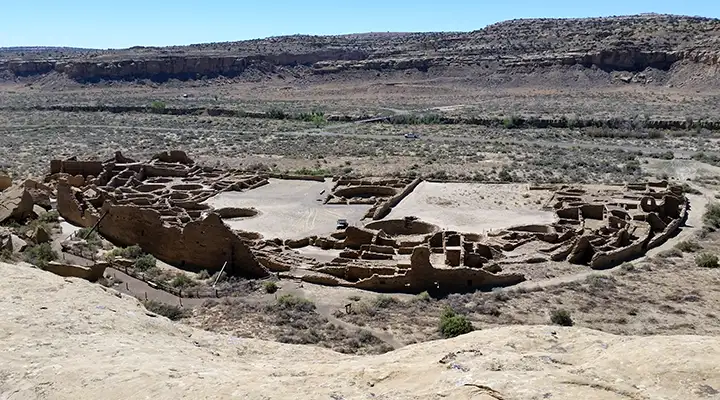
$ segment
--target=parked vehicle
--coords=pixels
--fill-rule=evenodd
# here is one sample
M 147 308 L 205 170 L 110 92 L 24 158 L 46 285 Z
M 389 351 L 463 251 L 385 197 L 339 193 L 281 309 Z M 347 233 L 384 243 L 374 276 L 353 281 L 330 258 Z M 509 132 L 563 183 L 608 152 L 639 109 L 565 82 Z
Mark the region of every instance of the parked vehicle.
M 419 139 L 419 135 L 415 133 L 407 133 L 403 136 L 407 139 Z
M 346 219 L 338 219 L 337 221 L 336 228 L 337 230 L 346 229 L 348 226 L 349 225 Z

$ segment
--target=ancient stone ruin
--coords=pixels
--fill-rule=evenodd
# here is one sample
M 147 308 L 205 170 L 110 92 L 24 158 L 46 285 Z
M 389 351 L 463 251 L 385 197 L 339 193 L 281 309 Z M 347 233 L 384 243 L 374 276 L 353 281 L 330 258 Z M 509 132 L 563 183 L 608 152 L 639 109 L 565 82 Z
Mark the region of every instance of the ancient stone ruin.
M 267 183 L 266 179 L 256 176 L 215 170 L 198 166 L 182 151 L 157 154 L 150 162 L 136 162 L 117 153 L 114 158 L 105 162 L 53 161 L 49 180 L 57 180 L 58 210 L 61 216 L 73 224 L 84 227 L 95 227 L 101 235 L 119 246 L 139 245 L 143 250 L 168 263 L 189 270 L 220 271 L 224 266 L 227 273 L 252 277 L 265 277 L 269 272 L 256 259 L 242 233 L 233 231 L 223 223 L 220 215 L 202 202 L 221 191 L 247 189 Z
M 647 250 L 663 243 L 686 221 L 689 204 L 679 188 L 664 182 L 608 186 L 600 188 L 560 187 L 555 189 L 545 208 L 554 211 L 557 220 L 550 224 L 524 225 L 483 233 L 450 231 L 410 216 L 400 219 L 386 219 L 387 214 L 421 183 L 421 179 L 337 178 L 322 203 L 326 205 L 368 205 L 368 210 L 362 222 L 343 229 L 297 239 L 263 238 L 261 234 L 231 229 L 223 220 L 230 218 L 252 218 L 260 212 L 254 208 L 238 207 L 213 208 L 205 201 L 219 193 L 229 191 L 249 191 L 268 184 L 268 177 L 234 170 L 225 171 L 196 165 L 183 151 L 159 153 L 148 162 L 137 162 L 118 153 L 106 162 L 53 161 L 48 181 L 57 183 L 57 209 L 66 220 L 78 226 L 95 227 L 102 236 L 119 246 L 137 245 L 157 258 L 181 269 L 217 271 L 224 266 L 229 274 L 260 278 L 276 272 L 281 278 L 291 278 L 324 285 L 354 287 L 373 291 L 418 293 L 425 291 L 449 293 L 513 285 L 528 279 L 517 266 L 533 265 L 550 270 L 557 264 L 576 265 L 580 268 L 607 269 L 643 255 Z

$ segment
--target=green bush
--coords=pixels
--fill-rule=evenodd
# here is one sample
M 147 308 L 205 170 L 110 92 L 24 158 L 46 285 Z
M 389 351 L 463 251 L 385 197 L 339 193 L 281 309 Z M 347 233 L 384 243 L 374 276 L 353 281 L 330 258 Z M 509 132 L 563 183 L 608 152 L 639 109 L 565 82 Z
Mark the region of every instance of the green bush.
M 720 228 L 720 203 L 712 203 L 707 206 L 704 214 L 703 215 L 703 221 L 706 226 L 716 229 Z
M 162 113 L 164 112 L 166 108 L 166 104 L 164 102 L 155 100 L 157 101 L 155 101 L 151 102 L 150 107 L 151 111 L 157 113 Z
M 29 247 L 25 250 L 24 255 L 26 261 L 36 266 L 41 268 L 45 268 L 50 261 L 54 261 L 58 259 L 58 254 L 54 251 L 49 243 L 44 243 Z
M 680 258 L 683 256 L 682 251 L 676 248 L 672 248 L 674 249 L 670 249 L 662 251 L 658 253 L 658 257 L 663 258 Z
M 177 306 L 167 304 L 153 300 L 151 300 L 142 302 L 147 310 L 152 312 L 166 317 L 174 321 L 184 318 L 188 316 L 188 312 Z
M 374 300 L 374 306 L 378 308 L 388 308 L 392 306 L 393 305 L 398 303 L 397 299 L 391 296 L 385 295 L 378 295 Z
M 688 194 L 693 194 L 698 195 L 702 194 L 702 192 L 695 188 L 691 186 L 687 183 L 683 183 L 681 186 L 681 189 L 683 193 Z
M 189 276 L 183 273 L 180 273 L 173 278 L 171 282 L 171 285 L 176 288 L 186 288 L 192 286 L 193 286 L 194 282 Z
M 471 332 L 475 329 L 472 324 L 464 315 L 458 315 L 455 311 L 450 308 L 446 308 L 440 318 L 440 324 L 439 328 L 440 332 L 444 338 L 450 338 Z
M 75 234 L 75 237 L 86 240 L 86 242 L 92 247 L 90 248 L 95 248 L 99 247 L 102 243 L 102 239 L 95 230 L 89 227 L 79 229 Z
M 265 282 L 263 286 L 266 292 L 267 293 L 271 294 L 276 293 L 278 289 L 279 289 L 277 284 L 275 282 L 269 281 L 267 282 Z
M 424 291 L 420 293 L 414 298 L 418 301 L 429 302 L 433 299 L 432 298 L 427 291 Z
M 125 259 L 135 260 L 139 258 L 145 254 L 141 248 L 137 245 L 133 245 L 125 248 L 115 248 L 106 254 L 106 259 L 111 260 L 116 257 L 127 258 Z
M 50 224 L 51 223 L 56 223 L 59 221 L 59 217 L 60 217 L 58 212 L 54 210 L 52 210 L 40 216 L 38 220 L 42 223 Z
M 201 270 L 197 277 L 201 280 L 206 280 L 210 278 L 210 275 L 208 271 L 206 270 Z
M 682 241 L 678 243 L 677 243 L 675 247 L 677 249 L 681 251 L 682 252 L 694 252 L 699 250 L 702 249 L 702 245 L 701 247 L 697 242 L 691 241 Z
M 3 249 L 0 253 L 0 261 L 5 262 L 9 262 L 14 261 L 14 255 L 12 251 L 7 249 Z
M 521 119 L 518 117 L 513 115 L 503 120 L 503 127 L 507 129 L 511 129 L 519 127 Z
M 139 257 L 135 260 L 134 267 L 139 271 L 147 271 L 156 267 L 156 259 L 152 255 L 146 254 Z
M 551 312 L 551 323 L 562 326 L 573 326 L 574 324 L 569 311 L 562 309 L 558 309 L 560 310 L 555 310 Z
M 719 259 L 716 255 L 708 253 L 702 253 L 695 258 L 695 262 L 698 267 L 707 268 L 718 268 L 720 265 Z
M 273 119 L 284 119 L 288 118 L 288 116 L 283 110 L 276 108 L 272 108 L 274 109 L 269 110 L 267 114 L 267 117 Z
M 315 310 L 315 304 L 310 300 L 298 297 L 291 294 L 286 294 L 279 297 L 277 301 L 278 307 L 285 310 L 291 310 L 309 312 Z
M 673 160 L 674 158 L 674 153 L 671 151 L 666 151 L 668 152 L 661 153 L 657 155 L 657 159 L 658 158 L 666 160 Z

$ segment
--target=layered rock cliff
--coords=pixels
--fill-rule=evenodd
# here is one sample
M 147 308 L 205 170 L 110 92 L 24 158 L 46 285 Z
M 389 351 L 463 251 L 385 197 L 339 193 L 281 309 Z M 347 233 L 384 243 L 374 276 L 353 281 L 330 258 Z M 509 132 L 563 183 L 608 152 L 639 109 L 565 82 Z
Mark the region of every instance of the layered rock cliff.
M 704 18 L 661 15 L 641 15 L 609 18 L 515 20 L 492 25 L 478 31 L 463 33 L 374 34 L 335 36 L 289 36 L 247 41 L 162 48 L 134 48 L 122 50 L 95 51 L 73 50 L 24 53 L 8 51 L 0 52 L 0 75 L 20 77 L 35 76 L 56 72 L 81 82 L 146 79 L 161 81 L 172 79 L 188 80 L 221 76 L 235 77 L 250 69 L 270 74 L 280 68 L 299 67 L 312 74 L 332 74 L 355 70 L 416 70 L 425 72 L 433 68 L 471 67 L 483 74 L 559 66 L 579 66 L 604 70 L 638 72 L 650 68 L 668 71 L 676 62 L 683 61 L 716 66 L 720 61 L 720 20 Z

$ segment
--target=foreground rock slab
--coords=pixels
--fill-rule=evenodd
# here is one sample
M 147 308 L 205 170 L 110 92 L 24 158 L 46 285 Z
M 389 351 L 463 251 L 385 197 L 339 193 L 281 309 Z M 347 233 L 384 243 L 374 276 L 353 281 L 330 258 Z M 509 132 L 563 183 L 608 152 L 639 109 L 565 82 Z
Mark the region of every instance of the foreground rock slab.
M 34 204 L 31 194 L 23 187 L 11 187 L 0 193 L 0 223 L 10 219 L 21 221 L 31 216 Z
M 720 341 L 717 337 L 683 336 L 622 337 L 586 329 L 543 326 L 517 326 L 488 329 L 452 339 L 410 346 L 379 356 L 348 356 L 313 347 L 281 344 L 210 333 L 172 322 L 147 312 L 135 299 L 115 296 L 114 291 L 74 278 L 63 278 L 37 269 L 0 263 L 0 330 L 3 340 L 0 352 L 0 398 L 42 398 L 63 399 L 93 398 L 114 399 L 141 398 L 165 399 L 232 398 L 257 399 L 420 399 L 521 399 L 540 398 L 567 399 L 704 399 L 720 390 Z

